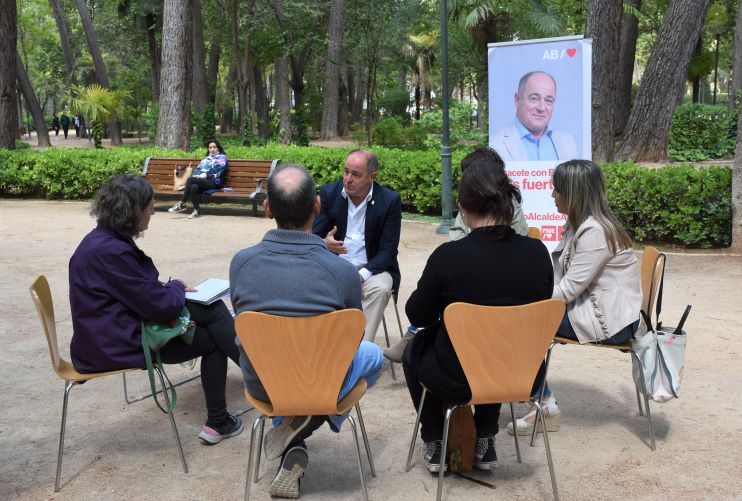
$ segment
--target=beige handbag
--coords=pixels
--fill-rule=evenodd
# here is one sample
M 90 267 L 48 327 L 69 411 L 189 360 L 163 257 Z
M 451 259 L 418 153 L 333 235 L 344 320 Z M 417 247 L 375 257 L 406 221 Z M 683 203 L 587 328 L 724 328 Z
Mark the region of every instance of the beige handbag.
M 190 162 L 188 166 L 179 166 L 175 168 L 174 173 L 174 181 L 173 183 L 174 191 L 181 191 L 185 189 L 186 183 L 188 179 L 192 174 L 192 169 Z

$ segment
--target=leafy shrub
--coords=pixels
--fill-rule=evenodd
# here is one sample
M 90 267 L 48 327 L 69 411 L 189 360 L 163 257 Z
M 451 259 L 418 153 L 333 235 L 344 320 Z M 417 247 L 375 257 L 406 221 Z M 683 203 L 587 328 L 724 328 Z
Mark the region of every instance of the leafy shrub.
M 476 112 L 476 106 L 470 104 L 465 102 L 457 102 L 452 105 L 449 110 L 449 137 L 451 145 L 464 144 L 480 144 L 484 145 L 486 142 L 486 136 L 472 123 L 472 118 Z M 425 147 L 439 149 L 441 145 L 441 140 L 440 133 L 442 129 L 442 112 L 439 108 L 434 110 L 424 112 L 417 123 L 428 131 L 428 135 L 425 143 Z
M 605 164 L 604 171 L 606 176 L 609 204 L 634 239 L 638 241 L 653 241 L 679 243 L 689 247 L 722 247 L 731 245 L 731 169 L 720 167 L 696 169 L 690 166 L 670 167 L 650 169 L 631 163 Z
M 735 141 L 735 135 L 730 133 L 736 125 L 724 106 L 700 104 L 688 104 L 677 107 L 674 114 L 670 133 L 669 144 L 670 159 L 676 161 L 700 161 L 715 158 L 728 157 L 734 155 Z
M 410 105 L 410 96 L 408 91 L 403 88 L 392 88 L 386 90 L 383 96 L 379 101 L 379 105 L 385 112 L 389 116 L 401 118 L 402 120 L 407 121 L 409 117 L 407 110 Z
M 16 150 L 21 150 L 28 149 L 32 148 L 30 144 L 24 141 L 18 140 L 17 139 L 15 144 Z
M 388 117 L 376 122 L 372 127 L 372 139 L 374 144 L 390 148 L 398 148 L 404 146 L 404 141 L 402 133 L 402 127 L 400 119 L 395 117 Z

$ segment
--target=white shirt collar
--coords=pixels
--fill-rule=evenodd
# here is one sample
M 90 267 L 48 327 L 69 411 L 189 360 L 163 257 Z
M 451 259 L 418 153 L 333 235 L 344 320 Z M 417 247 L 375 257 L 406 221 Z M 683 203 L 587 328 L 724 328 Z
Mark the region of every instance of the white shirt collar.
M 364 202 L 368 202 L 372 199 L 373 193 L 373 182 L 372 184 L 368 194 L 365 199 Z M 346 192 L 344 186 L 341 191 L 341 193 L 342 197 L 350 200 Z M 363 203 L 362 201 L 361 206 Z

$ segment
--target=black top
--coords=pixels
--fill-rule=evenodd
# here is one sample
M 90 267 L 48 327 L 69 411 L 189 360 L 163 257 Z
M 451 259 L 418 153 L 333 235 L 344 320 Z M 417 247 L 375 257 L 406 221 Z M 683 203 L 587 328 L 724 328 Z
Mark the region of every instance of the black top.
M 475 229 L 466 237 L 460 240 L 444 243 L 431 254 L 417 286 L 406 305 L 406 313 L 411 323 L 417 326 L 427 326 L 442 318 L 443 311 L 450 303 L 461 302 L 492 306 L 509 306 L 525 304 L 551 298 L 553 289 L 553 272 L 550 256 L 544 244 L 539 240 L 518 235 L 511 227 L 501 225 Z M 467 383 L 444 325 L 441 322 L 441 328 L 427 335 L 436 335 L 428 347 L 434 349 L 441 375 L 454 385 Z

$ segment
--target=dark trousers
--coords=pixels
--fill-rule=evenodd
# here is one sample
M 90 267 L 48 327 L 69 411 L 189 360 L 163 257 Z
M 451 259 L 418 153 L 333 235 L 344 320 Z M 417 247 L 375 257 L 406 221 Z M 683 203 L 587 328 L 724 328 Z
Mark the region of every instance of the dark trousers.
M 68 137 L 68 130 L 69 126 L 62 126 L 64 134 L 64 138 L 67 139 Z
M 201 380 L 206 402 L 207 416 L 207 426 L 218 428 L 226 423 L 228 419 L 225 394 L 227 367 L 227 359 L 231 359 L 239 367 L 239 354 L 235 339 L 234 320 L 226 306 L 221 300 L 209 305 L 203 305 L 188 301 L 186 305 L 197 325 L 192 344 L 188 345 L 179 338 L 172 340 L 159 351 L 164 363 L 170 364 L 183 362 L 201 356 Z
M 403 360 L 403 368 L 407 384 L 415 409 L 418 409 L 423 390 L 421 383 L 428 389 L 420 418 L 421 426 L 421 437 L 424 442 L 442 440 L 444 428 L 444 418 L 447 405 L 454 403 L 463 403 L 471 400 L 471 391 L 463 376 L 461 382 L 448 381 L 441 373 L 431 345 L 418 360 L 413 359 L 409 365 L 406 356 Z M 478 437 L 488 437 L 496 435 L 499 430 L 498 423 L 500 412 L 501 404 L 489 404 L 485 405 L 475 405 L 474 419 Z
M 180 202 L 185 203 L 188 199 L 190 197 L 195 210 L 200 210 L 200 194 L 205 191 L 210 190 L 218 189 L 218 185 L 214 181 L 207 179 L 191 176 L 187 181 Z

